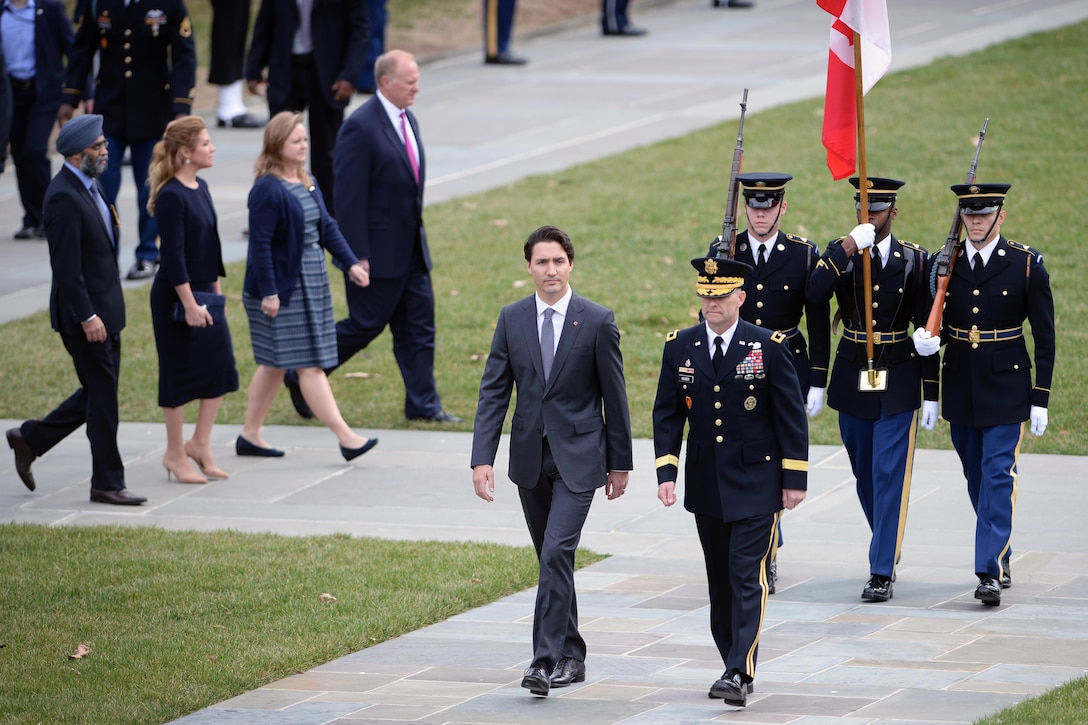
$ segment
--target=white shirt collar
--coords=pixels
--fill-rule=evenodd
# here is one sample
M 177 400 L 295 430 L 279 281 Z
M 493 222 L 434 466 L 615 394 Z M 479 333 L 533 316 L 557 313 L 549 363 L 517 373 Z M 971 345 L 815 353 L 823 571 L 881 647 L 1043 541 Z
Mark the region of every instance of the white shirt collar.
M 707 337 L 708 349 L 708 355 L 712 358 L 714 354 L 714 339 L 720 336 L 723 340 L 722 344 L 723 354 L 727 352 L 739 323 L 739 316 L 738 320 L 729 328 L 721 334 L 714 332 L 708 323 L 704 320 L 704 326 Z
M 882 266 L 886 265 L 889 256 L 891 243 L 891 236 L 890 234 L 873 247 L 880 256 L 881 264 Z
M 966 246 L 971 263 L 973 268 L 974 260 L 974 256 L 977 251 L 980 254 L 984 265 L 988 263 L 996 248 L 996 244 L 1001 234 L 997 234 L 981 248 L 977 248 L 968 242 Z
M 378 90 L 375 94 L 382 106 L 398 134 L 399 135 L 401 129 L 400 120 L 401 113 L 407 109 L 400 109 L 388 99 Z M 409 122 L 409 129 L 411 125 Z
M 573 293 L 572 289 L 569 285 L 566 292 L 555 304 L 550 306 L 554 310 L 553 321 L 556 315 L 561 318 L 565 317 Z M 542 300 L 538 294 L 534 296 L 536 303 L 537 316 L 542 318 L 544 311 L 549 305 Z

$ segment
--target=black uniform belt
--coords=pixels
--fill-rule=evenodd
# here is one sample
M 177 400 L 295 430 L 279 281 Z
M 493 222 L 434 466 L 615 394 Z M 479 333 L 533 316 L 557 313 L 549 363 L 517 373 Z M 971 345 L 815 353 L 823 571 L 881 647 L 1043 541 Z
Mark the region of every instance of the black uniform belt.
M 1023 333 L 1023 326 L 1000 330 L 978 330 L 976 326 L 969 330 L 961 329 L 949 326 L 947 330 L 950 337 L 955 340 L 973 343 L 1003 341 L 1016 339 L 1022 337 Z
M 292 54 L 292 63 L 296 66 L 308 67 L 314 65 L 314 55 L 311 51 L 310 53 L 300 54 Z
M 892 344 L 902 342 L 908 339 L 908 334 L 906 330 L 899 331 L 873 332 L 874 344 Z M 865 331 L 857 331 L 846 328 L 843 332 L 843 337 L 852 342 L 865 344 L 867 340 Z
M 35 84 L 33 78 L 27 79 L 19 79 L 9 75 L 9 80 L 13 91 L 19 92 L 33 89 Z

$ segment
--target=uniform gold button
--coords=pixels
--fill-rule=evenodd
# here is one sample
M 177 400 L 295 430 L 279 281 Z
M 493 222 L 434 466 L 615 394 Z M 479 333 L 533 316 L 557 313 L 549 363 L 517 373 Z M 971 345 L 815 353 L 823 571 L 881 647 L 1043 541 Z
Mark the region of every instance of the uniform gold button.
M 756 319 L 754 323 L 755 324 L 758 326 L 762 326 L 762 324 L 763 324 L 761 319 Z
M 1019 365 L 1017 364 L 1014 365 L 1014 370 L 1018 370 L 1019 369 Z
M 1002 292 L 1002 296 L 1006 296 L 1008 295 L 1008 291 L 1007 290 L 1003 290 Z
M 758 301 L 756 305 L 756 307 L 761 309 L 764 305 L 763 301 Z
M 767 455 L 766 457 L 765 455 L 765 461 L 769 461 L 771 460 L 771 456 Z
M 756 289 L 759 290 L 763 290 L 764 287 L 762 283 L 760 283 L 756 285 Z
M 721 389 L 719 385 L 715 385 L 713 389 L 714 392 L 720 392 Z
M 972 343 L 972 349 L 977 349 L 979 345 L 978 343 Z
M 879 304 L 878 302 L 874 301 L 872 304 L 873 309 L 878 308 Z
M 127 50 L 131 48 L 131 44 L 127 42 L 126 41 L 123 45 L 123 49 Z
M 749 385 L 749 390 L 754 390 L 754 385 L 752 384 Z
M 785 291 L 789 291 L 789 285 L 783 285 L 783 290 Z
M 879 291 L 880 287 L 879 285 L 874 284 L 873 287 L 873 291 L 875 292 Z
M 126 70 L 124 74 L 124 77 L 127 78 L 131 78 L 132 76 L 132 71 L 128 70 Z
M 977 307 L 973 307 L 972 310 L 973 314 L 978 314 L 979 312 L 979 308 Z
M 721 402 L 720 401 L 716 401 L 714 404 L 714 408 L 716 409 L 720 409 L 722 406 Z
M 904 293 L 904 289 L 903 288 L 899 288 L 898 290 L 899 294 L 903 294 Z
M 716 438 L 716 442 L 718 443 L 722 443 L 724 439 L 722 436 L 717 436 Z
M 715 425 L 719 427 L 722 425 L 723 421 L 720 419 L 716 419 L 715 421 Z
M 132 34 L 132 30 L 130 29 L 126 29 L 124 32 L 125 37 L 130 37 Z
M 129 56 L 126 56 L 124 59 L 125 64 L 131 64 L 132 60 L 133 59 Z

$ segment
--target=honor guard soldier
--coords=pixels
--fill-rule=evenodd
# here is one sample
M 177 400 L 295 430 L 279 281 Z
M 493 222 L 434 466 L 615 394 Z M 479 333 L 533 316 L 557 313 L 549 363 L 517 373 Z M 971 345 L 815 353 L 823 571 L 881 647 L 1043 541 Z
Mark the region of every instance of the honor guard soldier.
M 726 669 L 709 691 L 709 696 L 743 708 L 753 687 L 760 631 L 770 586 L 766 572 L 782 509 L 792 509 L 804 499 L 807 487 L 808 422 L 785 335 L 744 321 L 738 313 L 745 300 L 745 278 L 753 269 L 743 262 L 710 257 L 691 260 L 698 273 L 696 293 L 701 299 L 703 323 L 667 335 L 653 414 L 654 441 L 659 500 L 666 506 L 673 506 L 685 425 L 688 429 L 685 468 L 685 508 L 694 514 L 705 560 L 709 587 L 711 632 Z
M 81 0 L 77 7 L 77 31 L 68 66 L 62 102 L 57 114 L 62 124 L 67 121 L 82 98 L 82 90 L 91 71 L 96 53 L 99 59 L 93 110 L 104 117 L 104 134 L 114 161 L 100 180 L 108 203 L 115 206 L 121 184 L 121 160 L 129 149 L 138 209 L 138 246 L 127 279 L 148 279 L 154 276 L 158 257 L 156 220 L 146 209 L 150 191 L 147 181 L 153 149 L 171 120 L 190 114 L 195 93 L 196 58 L 191 22 L 183 0 Z
M 1034 436 L 1042 436 L 1048 424 L 1047 410 L 1055 359 L 1054 305 L 1049 276 L 1039 252 L 1000 234 L 1007 213 L 1003 206 L 1010 184 L 998 183 L 953 185 L 967 239 L 958 249 L 945 296 L 942 339 L 946 346 L 943 361 L 943 416 L 951 425 L 951 438 L 966 475 L 970 499 L 977 516 L 975 543 L 975 569 L 979 582 L 974 596 L 987 606 L 1000 605 L 1001 589 L 1010 587 L 1011 528 L 1017 490 L 1018 458 L 1025 420 Z M 1035 381 L 1031 374 L 1032 360 L 1026 343 L 1023 322 L 1030 322 L 1034 346 Z
M 812 418 L 821 410 L 827 381 L 830 345 L 829 322 L 829 303 L 825 300 L 806 301 L 809 277 L 820 256 L 817 245 L 802 237 L 781 231 L 780 224 L 787 210 L 784 186 L 794 177 L 783 173 L 740 173 L 736 180 L 741 184 L 748 229 L 737 235 L 734 258 L 752 266 L 745 289 L 747 296 L 739 315 L 746 321 L 782 334 L 786 337 L 785 345 L 790 349 L 799 382 L 805 394 L 807 412 Z M 776 554 L 782 541 L 781 530 L 770 563 L 771 594 L 775 593 L 777 575 Z M 809 346 L 798 326 L 805 315 Z M 708 252 L 708 256 L 715 256 L 717 239 Z
M 924 329 L 929 310 L 927 251 L 917 245 L 895 238 L 890 229 L 897 214 L 897 191 L 905 182 L 890 178 L 867 178 L 868 223 L 859 225 L 846 237 L 831 241 L 816 266 L 809 283 L 809 299 L 828 301 L 834 294 L 843 328 L 828 390 L 828 406 L 838 411 L 840 432 L 856 481 L 858 497 L 872 534 L 869 550 L 870 577 L 863 589 L 862 599 L 875 603 L 891 599 L 906 521 L 919 408 L 923 407 L 922 426 L 931 430 L 937 419 L 938 359 L 919 356 L 908 328 Z M 871 309 L 867 309 L 862 257 L 865 253 L 871 256 Z M 870 383 L 866 317 L 870 317 L 876 386 Z M 856 212 L 861 219 L 860 191 L 854 195 Z M 858 176 L 849 180 L 858 189 Z

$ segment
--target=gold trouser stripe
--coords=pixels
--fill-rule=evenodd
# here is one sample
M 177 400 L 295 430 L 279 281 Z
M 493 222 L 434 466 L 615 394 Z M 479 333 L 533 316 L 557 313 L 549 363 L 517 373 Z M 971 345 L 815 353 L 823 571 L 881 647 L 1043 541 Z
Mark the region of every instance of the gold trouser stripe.
M 799 471 L 807 472 L 809 469 L 809 465 L 808 461 L 795 459 L 783 458 L 782 461 L 782 470 Z
M 485 0 L 486 36 L 486 56 L 493 57 L 498 54 L 497 25 L 497 17 L 499 0 Z
M 915 410 L 910 427 L 904 474 L 902 485 L 902 494 L 899 514 L 893 566 L 897 566 L 900 560 L 907 516 L 912 479 L 913 461 L 915 453 L 919 411 Z
M 655 468 L 659 468 L 670 465 L 679 467 L 679 459 L 677 455 L 668 454 L 657 458 L 655 462 Z
M 774 543 L 777 539 L 778 525 L 781 515 L 781 511 L 774 514 L 771 526 L 769 528 L 769 538 L 767 542 L 767 552 L 761 560 L 759 568 L 759 578 L 761 590 L 761 601 L 759 622 L 754 640 L 745 657 L 745 675 L 754 678 L 756 664 L 755 658 L 764 622 L 770 587 L 767 575 L 767 561 Z
M 1019 455 L 1024 436 L 1024 424 L 1022 423 L 1020 427 L 1020 433 L 1014 454 L 1014 459 L 1011 471 L 1010 471 L 1013 481 L 1011 500 L 1010 540 L 1006 541 L 998 560 L 1003 574 L 1005 573 L 1003 563 L 1008 552 L 1011 546 L 1011 530 L 1014 523 L 1016 510 L 1016 501 L 1018 494 L 1018 463 Z

